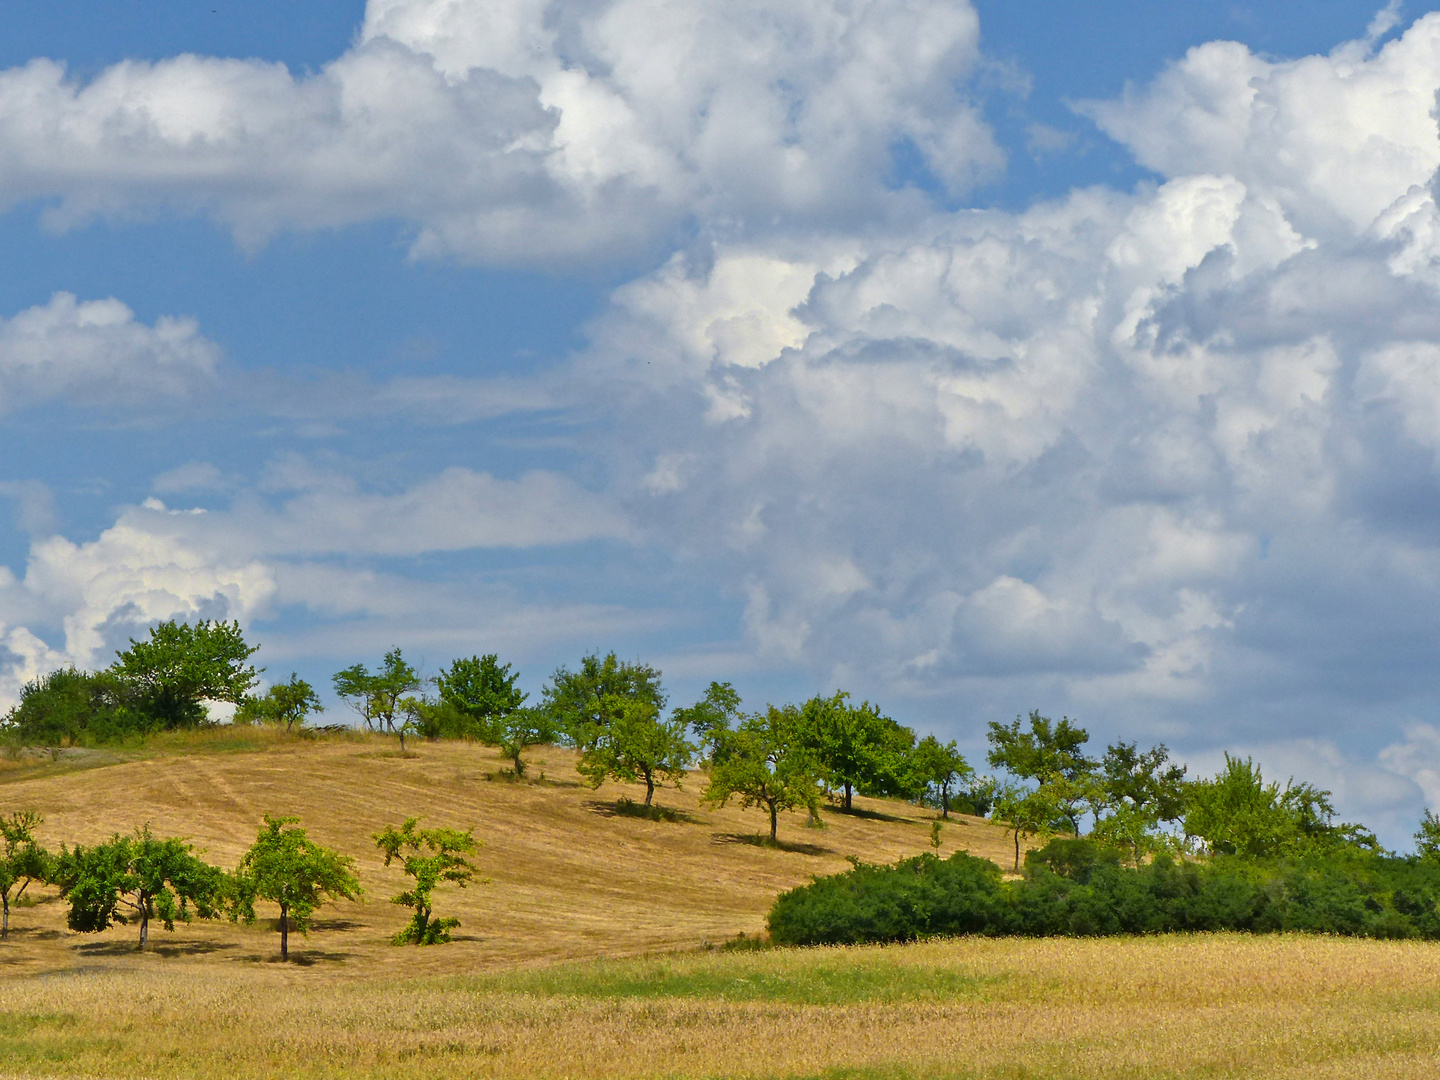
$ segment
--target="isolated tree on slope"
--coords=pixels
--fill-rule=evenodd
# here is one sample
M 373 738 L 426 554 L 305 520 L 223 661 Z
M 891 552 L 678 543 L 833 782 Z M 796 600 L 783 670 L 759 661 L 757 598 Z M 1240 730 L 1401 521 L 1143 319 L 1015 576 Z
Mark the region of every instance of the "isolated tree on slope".
M 483 738 L 490 741 L 498 741 L 500 722 L 521 707 L 529 696 L 515 685 L 520 672 L 512 672 L 510 664 L 500 664 L 496 653 L 453 660 L 449 668 L 442 670 L 435 680 L 441 701 L 473 719 Z
M 288 682 L 271 686 L 264 695 L 248 697 L 236 712 L 236 722 L 250 722 L 257 721 L 284 727 L 287 732 L 293 732 L 296 727 L 303 727 L 305 719 L 310 713 L 323 712 L 323 705 L 312 686 L 293 672 Z
M 452 883 L 464 889 L 475 878 L 476 869 L 465 856 L 472 854 L 478 845 L 471 832 L 440 828 L 420 829 L 416 818 L 409 818 L 398 828 L 392 825 L 373 837 L 385 856 L 385 865 L 398 860 L 403 872 L 415 880 L 414 887 L 391 898 L 391 903 L 412 908 L 414 913 L 409 923 L 392 938 L 392 944 L 432 945 L 450 941 L 449 931 L 460 924 L 456 917 L 433 918 L 432 892 L 441 883 Z
M 942 809 L 942 817 L 947 820 L 953 791 L 958 783 L 974 771 L 959 752 L 954 741 L 942 745 L 934 735 L 928 735 L 916 746 L 913 757 L 913 766 L 916 779 L 921 783 L 933 789 Z
M 628 782 L 643 782 L 646 786 L 645 807 L 651 806 L 657 781 L 666 780 L 679 784 L 694 753 L 694 746 L 685 739 L 686 723 L 681 719 L 662 720 L 652 702 L 643 698 L 611 698 L 603 703 L 608 722 L 583 753 L 577 769 L 597 789 L 607 777 Z
M 716 743 L 710 767 L 709 784 L 703 797 L 706 802 L 718 807 L 723 806 L 733 797 L 739 797 L 743 809 L 762 805 L 769 813 L 771 843 L 778 841 L 778 814 L 800 806 L 814 807 L 818 798 L 818 783 L 812 758 L 798 736 L 798 711 L 793 706 L 782 709 L 770 706 L 765 713 L 744 717 L 734 730 L 724 732 Z
M 268 814 L 254 844 L 242 857 L 236 872 L 236 901 L 231 915 L 249 923 L 255 920 L 254 903 L 257 899 L 277 904 L 280 911 L 281 958 L 288 961 L 288 936 L 291 920 L 297 932 L 307 934 L 315 911 L 327 902 L 342 898 L 354 901 L 362 898 L 363 890 L 353 871 L 354 860 L 311 841 L 303 828 L 293 827 L 299 819 L 295 817 L 272 818 Z

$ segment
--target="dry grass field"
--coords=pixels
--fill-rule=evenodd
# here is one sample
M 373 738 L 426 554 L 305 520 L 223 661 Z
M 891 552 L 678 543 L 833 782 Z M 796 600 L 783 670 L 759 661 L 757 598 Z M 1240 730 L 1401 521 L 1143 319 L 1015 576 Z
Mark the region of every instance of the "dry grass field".
M 131 927 L 91 936 L 65 932 L 62 905 L 49 895 L 15 912 L 12 939 L 0 945 L 0 1076 L 191 1077 L 937 1077 L 1434 1077 L 1440 1070 L 1440 946 L 1313 938 L 1176 937 L 1095 941 L 952 941 L 891 948 L 748 951 L 704 948 L 759 929 L 774 894 L 813 875 L 845 868 L 847 854 L 879 862 L 928 849 L 930 814 L 901 804 L 862 800 L 863 815 L 826 814 L 827 829 L 806 829 L 803 814 L 783 819 L 781 851 L 755 844 L 760 814 L 701 809 L 697 781 L 659 796 L 674 820 L 652 821 L 617 812 L 618 785 L 595 792 L 577 784 L 567 751 L 543 749 L 545 781 L 521 784 L 500 779 L 493 751 L 459 744 L 422 744 L 403 759 L 386 739 L 332 737 L 310 742 L 242 732 L 160 745 L 131 760 L 101 757 L 44 764 L 0 762 L 0 812 L 31 806 L 46 813 L 45 839 L 90 841 L 149 820 L 160 833 L 189 835 L 217 864 L 232 866 L 265 813 L 297 812 L 317 839 L 357 855 L 369 902 L 326 909 L 309 939 L 294 940 L 302 963 L 278 964 L 274 925 L 197 924 L 154 932 L 155 949 L 137 956 Z M 375 857 L 368 834 L 408 814 L 477 832 L 486 884 L 439 894 L 438 910 L 463 919 L 454 944 L 424 949 L 386 944 L 406 914 L 384 900 L 402 881 Z M 942 854 L 960 845 L 1003 861 L 1007 837 L 983 821 L 968 818 L 947 828 Z

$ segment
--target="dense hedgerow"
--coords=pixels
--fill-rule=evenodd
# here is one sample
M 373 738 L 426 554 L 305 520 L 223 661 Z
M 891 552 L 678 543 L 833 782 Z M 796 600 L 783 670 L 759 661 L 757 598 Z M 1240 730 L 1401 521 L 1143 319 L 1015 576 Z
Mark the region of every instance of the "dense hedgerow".
M 1122 866 L 1116 854 L 1086 840 L 1065 840 L 1029 854 L 1024 877 L 1006 882 L 996 864 L 960 852 L 944 860 L 927 854 L 885 867 L 864 864 L 781 894 L 769 915 L 769 929 L 775 943 L 804 945 L 894 942 L 946 935 L 1092 936 L 1186 931 L 1309 932 L 1382 938 L 1440 938 L 1440 862 L 1376 855 L 1258 861 L 1224 857 L 1202 862 L 1178 862 L 1164 855 L 1141 867 Z

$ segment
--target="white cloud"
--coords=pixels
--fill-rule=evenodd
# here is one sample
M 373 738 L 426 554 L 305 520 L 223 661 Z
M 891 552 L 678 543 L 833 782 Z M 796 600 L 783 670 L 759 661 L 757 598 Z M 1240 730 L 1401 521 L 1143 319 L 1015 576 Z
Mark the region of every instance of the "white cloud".
M 59 397 L 81 406 L 141 406 L 159 399 L 185 396 L 214 380 L 220 349 L 203 337 L 193 319 L 162 317 L 152 326 L 140 322 L 126 305 L 115 299 L 80 302 L 74 295 L 56 292 L 47 305 L 32 307 L 0 321 L 0 411 Z
M 159 206 L 214 215 L 250 244 L 286 228 L 321 228 L 386 217 L 412 223 L 417 253 L 521 261 L 608 255 L 646 246 L 698 212 L 728 232 L 787 221 L 799 228 L 882 217 L 916 201 L 886 188 L 893 143 L 908 140 L 953 193 L 994 172 L 1003 159 L 975 109 L 958 90 L 978 62 L 978 23 L 968 3 L 865 0 L 842 8 L 817 0 L 715 5 L 622 0 L 597 5 L 526 0 L 374 0 L 354 48 L 315 74 L 297 77 L 278 64 L 188 56 L 152 63 L 127 60 L 82 83 L 48 60 L 0 73 L 0 203 L 55 199 L 48 218 L 58 228 L 98 215 L 125 215 Z
M 1276 200 L 1302 233 L 1332 237 L 1364 229 L 1413 185 L 1424 185 L 1440 163 L 1434 117 L 1436 71 L 1440 61 L 1440 14 L 1419 19 L 1407 32 L 1370 57 L 1368 43 L 1360 49 L 1341 47 L 1329 55 L 1282 61 L 1264 60 L 1236 42 L 1213 42 L 1193 48 L 1146 87 L 1129 87 L 1119 101 L 1087 103 L 1081 108 L 1109 135 L 1129 147 L 1141 163 L 1169 177 L 1204 173 L 1233 176 L 1258 195 Z M 1376 39 L 1391 27 L 1378 20 L 1371 28 Z

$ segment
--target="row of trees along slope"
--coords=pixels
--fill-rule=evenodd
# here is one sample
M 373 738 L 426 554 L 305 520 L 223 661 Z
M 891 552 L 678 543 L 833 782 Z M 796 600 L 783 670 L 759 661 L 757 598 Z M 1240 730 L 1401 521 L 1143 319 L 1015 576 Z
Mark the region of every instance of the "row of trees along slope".
M 308 934 L 314 914 L 327 903 L 341 898 L 359 902 L 365 893 L 355 873 L 356 860 L 312 841 L 295 817 L 266 818 L 254 842 L 231 873 L 207 864 L 183 838 L 153 836 L 149 825 L 92 846 L 63 846 L 57 854 L 44 849 L 35 833 L 43 818 L 31 809 L 0 817 L 0 939 L 9 937 L 11 908 L 32 885 L 56 885 L 68 906 L 67 923 L 72 931 L 91 933 L 129 923 L 138 924 L 138 949 L 147 947 L 152 921 L 171 931 L 177 922 L 228 917 L 248 924 L 255 922 L 257 900 L 277 906 L 281 959 L 288 959 L 290 930 Z M 479 846 L 471 831 L 422 827 L 411 817 L 398 826 L 388 826 L 373 838 L 386 866 L 396 862 L 414 884 L 390 900 L 413 910 L 411 920 L 392 939 L 393 945 L 445 943 L 458 919 L 435 916 L 433 894 L 440 885 L 468 886 L 476 872 L 469 858 Z
M 849 810 L 855 794 L 902 797 L 935 805 L 946 818 L 952 807 L 988 816 L 1014 834 L 1014 870 L 1019 872 L 1022 843 L 1085 832 L 1099 843 L 1125 850 L 1131 862 L 1163 852 L 1268 855 L 1314 839 L 1343 836 L 1351 845 L 1379 849 L 1374 836 L 1360 826 L 1334 822 L 1330 794 L 1306 783 L 1267 784 L 1252 761 L 1230 758 L 1214 778 L 1191 780 L 1162 744 L 1145 749 L 1119 741 L 1097 756 L 1088 755 L 1089 733 L 1067 717 L 1055 722 L 1037 712 L 988 727 L 990 776 L 978 776 L 953 744 L 917 735 L 869 702 L 855 702 L 844 692 L 747 713 L 730 683 L 713 682 L 698 703 L 670 710 L 659 670 L 598 652 L 555 671 L 534 703 L 518 687 L 519 674 L 493 654 L 457 659 L 428 680 L 395 648 L 374 671 L 359 663 L 334 674 L 334 688 L 369 729 L 399 736 L 473 738 L 499 746 L 517 777 L 525 775 L 527 748 L 556 741 L 580 750 L 579 771 L 595 787 L 609 779 L 643 784 L 648 808 L 659 785 L 681 782 L 691 767 L 705 770 L 705 800 L 763 809 L 775 840 L 781 813 L 803 808 L 814 822 L 827 797 Z M 312 687 L 295 675 L 257 695 L 253 653 L 236 623 L 202 621 L 195 624 L 161 623 L 100 672 L 57 671 L 24 687 L 19 702 L 0 722 L 7 739 L 35 744 L 100 741 L 206 724 L 206 701 L 232 701 L 239 722 L 266 722 L 294 730 L 322 707 Z

